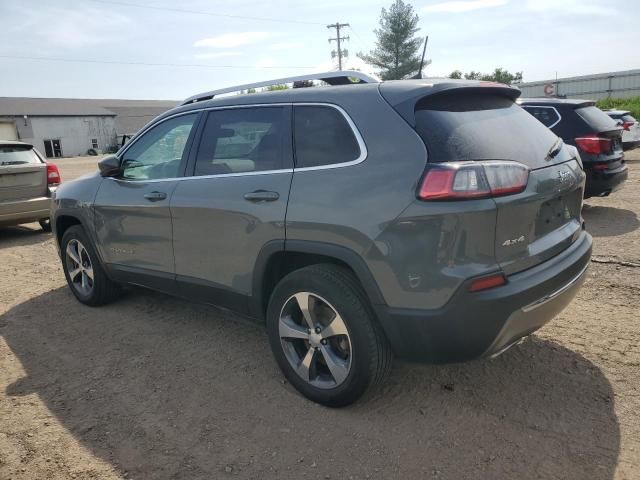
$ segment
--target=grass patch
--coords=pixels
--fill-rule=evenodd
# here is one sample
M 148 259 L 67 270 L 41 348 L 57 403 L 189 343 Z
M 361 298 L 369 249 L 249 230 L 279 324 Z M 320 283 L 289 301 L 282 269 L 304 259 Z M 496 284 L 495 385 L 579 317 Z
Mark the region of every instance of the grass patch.
M 636 97 L 603 99 L 597 101 L 597 107 L 604 110 L 609 109 L 629 110 L 636 119 L 640 120 L 640 96 Z

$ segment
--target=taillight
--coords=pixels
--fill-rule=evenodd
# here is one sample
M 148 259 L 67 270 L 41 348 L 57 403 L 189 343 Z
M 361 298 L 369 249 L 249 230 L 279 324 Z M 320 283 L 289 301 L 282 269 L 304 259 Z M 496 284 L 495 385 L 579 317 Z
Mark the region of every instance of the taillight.
M 629 131 L 631 126 L 632 126 L 636 123 L 635 122 L 629 121 L 624 121 L 622 124 L 623 129 L 627 131 Z
M 61 183 L 61 177 L 57 165 L 51 163 L 47 163 L 47 184 L 51 186 L 57 185 Z
M 594 154 L 606 153 L 611 151 L 612 140 L 608 138 L 604 138 L 595 136 L 589 136 L 587 137 L 580 137 L 575 139 L 576 145 L 582 150 L 587 153 Z
M 460 200 L 495 197 L 509 195 L 522 192 L 526 188 L 529 170 L 523 165 L 516 162 L 484 161 L 464 163 L 448 163 L 430 164 L 423 178 L 417 193 L 418 198 L 425 201 L 446 200 Z

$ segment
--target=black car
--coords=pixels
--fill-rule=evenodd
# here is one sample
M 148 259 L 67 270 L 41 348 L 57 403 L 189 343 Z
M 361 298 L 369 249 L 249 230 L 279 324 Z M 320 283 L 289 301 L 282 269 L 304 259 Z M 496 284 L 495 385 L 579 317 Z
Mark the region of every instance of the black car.
M 607 196 L 613 191 L 620 188 L 628 176 L 628 169 L 625 164 L 622 143 L 622 129 L 606 114 L 595 106 L 595 102 L 586 100 L 547 98 L 518 99 L 521 106 L 569 144 L 578 148 L 587 175 L 585 198 L 596 196 Z

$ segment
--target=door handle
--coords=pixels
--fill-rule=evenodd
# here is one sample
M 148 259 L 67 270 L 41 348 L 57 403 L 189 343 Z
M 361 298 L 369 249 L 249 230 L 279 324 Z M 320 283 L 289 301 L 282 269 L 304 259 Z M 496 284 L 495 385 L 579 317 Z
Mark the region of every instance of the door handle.
M 247 193 L 244 196 L 245 199 L 252 202 L 270 202 L 275 201 L 279 199 L 279 193 L 271 191 L 258 190 L 253 192 Z
M 153 202 L 166 199 L 167 195 L 167 194 L 163 192 L 154 191 L 149 193 L 144 194 L 144 198 L 152 202 Z

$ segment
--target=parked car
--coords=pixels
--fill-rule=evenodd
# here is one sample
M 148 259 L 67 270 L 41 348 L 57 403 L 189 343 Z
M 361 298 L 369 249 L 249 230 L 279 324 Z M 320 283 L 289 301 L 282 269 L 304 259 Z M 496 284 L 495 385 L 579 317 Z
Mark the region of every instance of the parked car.
M 630 150 L 640 146 L 640 123 L 632 116 L 630 111 L 622 110 L 608 110 L 604 112 L 615 121 L 617 125 L 623 128 L 622 136 L 623 150 Z
M 7 226 L 38 221 L 44 231 L 50 231 L 51 227 L 49 219 L 50 206 L 52 194 L 61 180 L 57 166 L 51 163 L 47 163 L 43 156 L 30 144 L 21 142 L 0 140 L 0 226 Z
M 577 147 L 587 176 L 585 192 L 585 198 L 596 196 L 607 196 L 612 192 L 622 187 L 628 176 L 628 169 L 625 163 L 622 145 L 622 128 L 597 107 L 593 101 L 568 99 L 544 98 L 518 99 L 519 104 L 567 143 Z
M 376 81 L 359 72 L 331 72 L 302 79 L 321 79 L 333 86 L 218 97 L 231 91 L 302 80 L 295 77 L 199 94 L 153 121 L 115 155 L 100 161 L 100 173 L 62 185 L 56 193 L 51 214 L 66 280 L 79 302 L 96 306 L 117 299 L 122 284 L 133 284 L 229 308 L 265 323 L 273 354 L 289 382 L 311 400 L 330 406 L 349 405 L 385 376 L 394 356 L 425 362 L 454 362 L 498 355 L 557 315 L 572 299 L 584 279 L 593 244 L 581 217 L 585 176 L 576 151 L 514 103 L 520 90 L 495 83 L 445 80 Z

